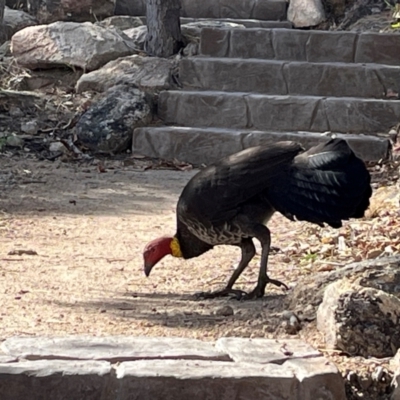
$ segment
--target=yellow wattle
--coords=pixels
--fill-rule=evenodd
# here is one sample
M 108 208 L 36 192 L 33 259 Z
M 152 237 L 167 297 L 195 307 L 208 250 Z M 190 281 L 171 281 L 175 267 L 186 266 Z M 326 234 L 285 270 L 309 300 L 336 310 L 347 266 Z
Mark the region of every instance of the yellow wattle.
M 182 253 L 181 251 L 179 242 L 177 238 L 175 236 L 170 243 L 171 252 L 172 256 L 177 257 L 182 257 Z

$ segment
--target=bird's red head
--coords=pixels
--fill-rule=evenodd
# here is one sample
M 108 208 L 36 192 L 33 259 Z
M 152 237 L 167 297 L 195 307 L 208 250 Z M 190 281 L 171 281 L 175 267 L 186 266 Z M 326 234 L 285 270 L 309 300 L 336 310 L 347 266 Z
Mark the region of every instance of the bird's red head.
M 145 248 L 143 253 L 144 263 L 144 271 L 147 277 L 149 276 L 152 269 L 165 255 L 171 254 L 175 256 L 174 251 L 174 244 L 178 239 L 171 237 L 160 237 L 148 243 Z

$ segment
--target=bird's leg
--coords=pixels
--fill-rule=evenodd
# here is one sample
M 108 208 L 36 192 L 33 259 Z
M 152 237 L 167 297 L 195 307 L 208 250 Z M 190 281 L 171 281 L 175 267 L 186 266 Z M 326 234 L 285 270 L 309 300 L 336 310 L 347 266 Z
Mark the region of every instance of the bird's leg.
M 252 239 L 243 239 L 240 245 L 241 251 L 241 259 L 238 266 L 233 273 L 228 282 L 226 288 L 218 291 L 212 292 L 204 292 L 196 294 L 196 297 L 204 299 L 207 299 L 233 295 L 239 300 L 244 296 L 248 294 L 241 290 L 232 289 L 234 284 L 254 256 L 256 251 Z
M 251 299 L 263 297 L 265 292 L 265 288 L 268 283 L 273 284 L 277 286 L 282 286 L 287 289 L 289 288 L 283 283 L 277 280 L 271 279 L 268 277 L 267 272 L 268 257 L 270 248 L 271 241 L 271 237 L 270 230 L 265 226 L 260 224 L 254 227 L 254 235 L 260 242 L 262 246 L 262 250 L 260 266 L 258 281 L 257 285 L 254 290 L 244 297 L 244 299 Z

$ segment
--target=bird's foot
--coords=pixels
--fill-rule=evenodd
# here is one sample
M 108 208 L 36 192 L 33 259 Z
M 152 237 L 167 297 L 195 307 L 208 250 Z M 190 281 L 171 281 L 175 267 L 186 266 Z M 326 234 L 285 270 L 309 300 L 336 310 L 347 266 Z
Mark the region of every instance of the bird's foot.
M 229 297 L 233 298 L 237 300 L 241 300 L 243 297 L 247 295 L 247 293 L 241 290 L 225 288 L 225 289 L 213 292 L 203 292 L 197 293 L 195 294 L 195 298 L 199 300 L 208 299 L 213 299 L 221 297 Z
M 279 287 L 283 287 L 284 289 L 289 290 L 289 287 L 281 281 L 273 279 L 267 277 L 266 283 L 263 285 L 257 285 L 255 289 L 251 292 L 243 296 L 242 300 L 251 300 L 263 297 L 265 293 L 265 288 L 268 283 L 272 284 Z

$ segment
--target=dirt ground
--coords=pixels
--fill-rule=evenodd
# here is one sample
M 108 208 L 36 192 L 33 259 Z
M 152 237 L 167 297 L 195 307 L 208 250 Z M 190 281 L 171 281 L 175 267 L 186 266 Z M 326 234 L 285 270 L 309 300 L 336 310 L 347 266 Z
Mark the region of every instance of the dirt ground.
M 217 289 L 225 284 L 240 256 L 238 248 L 220 247 L 194 260 L 184 261 L 167 257 L 156 267 L 148 279 L 143 274 L 142 251 L 147 241 L 164 234 L 173 234 L 175 226 L 175 207 L 180 191 L 194 172 L 159 170 L 144 171 L 133 167 L 108 169 L 106 173 L 99 173 L 94 166 L 59 164 L 42 161 L 0 159 L 0 167 L 4 180 L 13 179 L 2 190 L 0 197 L 0 225 L 2 240 L 0 254 L 2 279 L 0 283 L 1 337 L 22 334 L 44 334 L 89 333 L 95 335 L 118 334 L 143 335 L 175 335 L 206 339 L 213 339 L 223 335 L 266 336 L 269 330 L 264 311 L 266 304 L 285 294 L 281 290 L 273 289 L 263 301 L 239 302 L 227 299 L 198 301 L 192 296 L 195 292 Z M 302 273 L 289 263 L 280 269 L 272 257 L 270 267 L 271 275 L 293 285 Z M 279 246 L 281 237 L 288 233 L 296 235 L 296 230 L 302 229 L 301 224 L 290 224 L 278 215 L 270 226 L 280 225 L 273 245 Z M 255 285 L 258 267 L 256 259 L 241 280 L 241 287 L 248 289 Z M 227 303 L 234 309 L 235 317 L 214 315 L 219 308 Z M 32 251 L 35 255 L 19 254 L 19 250 Z
M 196 259 L 185 261 L 168 257 L 154 268 L 150 277 L 146 278 L 143 272 L 142 251 L 147 241 L 164 234 L 173 234 L 175 227 L 175 205 L 181 190 L 195 171 L 145 169 L 143 162 L 105 161 L 103 174 L 94 162 L 66 163 L 0 153 L 0 286 L 0 339 L 15 335 L 61 335 L 70 334 L 156 336 L 180 336 L 209 340 L 225 336 L 258 337 L 290 337 L 282 327 L 287 293 L 271 286 L 263 300 L 240 302 L 232 299 L 198 300 L 193 295 L 197 292 L 223 288 L 239 259 L 239 249 L 221 246 Z M 354 260 L 368 258 L 388 250 L 386 241 L 378 234 L 388 223 L 387 218 L 398 223 L 397 214 L 390 214 L 380 207 L 380 222 L 372 218 L 346 223 L 341 230 L 315 227 L 308 223 L 291 222 L 276 213 L 269 225 L 273 233 L 273 245 L 279 249 L 271 254 L 269 266 L 270 276 L 283 281 L 293 288 L 303 276 L 334 269 Z M 337 364 L 344 374 L 351 370 L 373 371 L 379 364 L 389 368 L 386 360 L 360 360 L 326 349 L 314 321 L 305 324 L 298 335 L 322 351 Z M 256 284 L 259 256 L 256 256 L 241 278 L 238 287 L 249 290 Z M 338 245 L 338 235 L 342 235 L 349 246 Z M 392 252 L 397 255 L 399 243 L 392 242 Z

